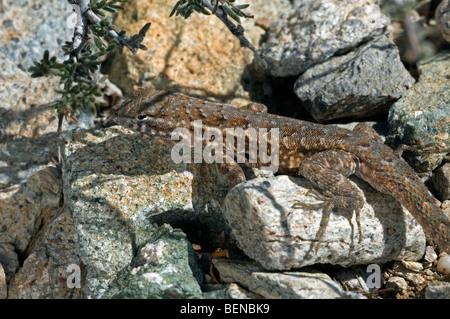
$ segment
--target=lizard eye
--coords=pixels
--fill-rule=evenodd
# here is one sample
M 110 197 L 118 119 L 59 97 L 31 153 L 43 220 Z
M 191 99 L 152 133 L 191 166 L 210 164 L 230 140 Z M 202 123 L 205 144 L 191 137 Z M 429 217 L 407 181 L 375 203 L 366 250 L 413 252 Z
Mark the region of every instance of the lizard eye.
M 141 114 L 137 116 L 138 121 L 139 120 L 143 120 L 147 118 L 147 115 L 143 114 Z

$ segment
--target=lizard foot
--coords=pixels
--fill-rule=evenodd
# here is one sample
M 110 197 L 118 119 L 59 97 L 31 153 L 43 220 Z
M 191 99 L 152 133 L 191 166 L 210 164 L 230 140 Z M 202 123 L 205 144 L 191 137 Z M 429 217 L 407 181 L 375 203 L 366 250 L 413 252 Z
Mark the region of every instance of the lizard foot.
M 327 226 L 330 218 L 331 213 L 334 207 L 348 208 L 352 208 L 356 215 L 356 220 L 358 231 L 358 243 L 361 243 L 362 239 L 362 232 L 360 220 L 360 207 L 353 207 L 343 206 L 342 203 L 343 199 L 338 196 L 326 191 L 322 194 L 315 189 L 311 189 L 305 194 L 307 195 L 311 194 L 321 202 L 316 204 L 311 204 L 298 201 L 295 201 L 291 208 L 315 209 L 314 210 L 322 209 L 322 217 L 318 231 L 315 239 L 309 251 L 317 252 L 318 248 L 318 244 L 322 241 Z M 351 236 L 353 239 L 355 230 L 350 216 L 348 219 L 350 224 L 352 228 L 352 232 Z

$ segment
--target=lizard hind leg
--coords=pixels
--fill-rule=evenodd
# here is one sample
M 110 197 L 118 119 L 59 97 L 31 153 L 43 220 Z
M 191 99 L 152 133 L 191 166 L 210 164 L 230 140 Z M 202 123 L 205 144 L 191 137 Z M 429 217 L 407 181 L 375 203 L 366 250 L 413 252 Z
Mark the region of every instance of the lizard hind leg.
M 322 201 L 323 212 L 323 216 L 315 242 L 316 247 L 323 237 L 331 212 L 334 207 L 349 209 L 356 212 L 356 220 L 358 228 L 359 238 L 360 243 L 362 239 L 362 236 L 359 213 L 364 204 L 364 198 L 359 188 L 352 182 L 347 177 L 356 172 L 359 162 L 357 158 L 350 153 L 338 150 L 328 150 L 316 154 L 304 160 L 300 166 L 299 173 L 306 178 L 323 191 L 322 194 L 314 190 L 310 191 L 317 198 Z M 308 204 L 296 202 L 293 207 L 296 208 L 301 207 L 318 208 L 312 207 Z M 350 222 L 352 226 L 352 239 L 354 234 L 353 224 Z

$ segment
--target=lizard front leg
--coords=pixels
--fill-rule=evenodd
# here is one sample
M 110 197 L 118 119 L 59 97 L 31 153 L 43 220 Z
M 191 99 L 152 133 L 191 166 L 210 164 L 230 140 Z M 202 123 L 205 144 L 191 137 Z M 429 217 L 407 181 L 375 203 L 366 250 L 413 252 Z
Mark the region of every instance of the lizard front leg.
M 314 195 L 324 202 L 324 215 L 322 219 L 317 238 L 318 243 L 322 238 L 331 212 L 334 207 L 346 208 L 355 211 L 359 234 L 359 241 L 363 240 L 360 223 L 359 212 L 362 208 L 364 204 L 364 198 L 358 187 L 350 181 L 347 177 L 356 172 L 358 168 L 359 162 L 358 158 L 348 152 L 337 150 L 326 150 L 318 153 L 304 160 L 301 164 L 299 169 L 299 173 L 325 192 L 323 194 L 313 191 Z M 295 203 L 293 208 L 308 206 L 301 203 Z

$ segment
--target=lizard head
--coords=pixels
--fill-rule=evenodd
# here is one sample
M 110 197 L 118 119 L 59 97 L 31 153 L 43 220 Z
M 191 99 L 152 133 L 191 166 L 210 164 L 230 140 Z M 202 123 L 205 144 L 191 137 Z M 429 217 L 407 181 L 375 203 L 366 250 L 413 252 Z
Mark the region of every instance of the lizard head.
M 109 118 L 121 125 L 141 133 L 152 136 L 164 137 L 174 129 L 173 124 L 169 121 L 167 121 L 167 114 L 170 114 L 170 109 L 168 108 L 173 97 L 171 92 L 165 91 L 158 91 L 151 88 L 144 88 L 136 91 L 126 100 L 122 103 L 117 104 L 113 106 L 110 112 Z

